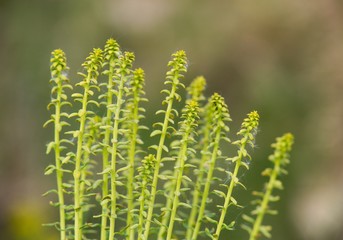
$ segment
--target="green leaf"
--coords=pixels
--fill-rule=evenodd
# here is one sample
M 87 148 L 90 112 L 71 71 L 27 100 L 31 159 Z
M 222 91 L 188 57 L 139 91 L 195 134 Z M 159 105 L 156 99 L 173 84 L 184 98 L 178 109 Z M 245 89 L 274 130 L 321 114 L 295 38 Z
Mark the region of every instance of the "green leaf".
M 271 238 L 271 236 L 270 232 L 272 228 L 270 227 L 272 226 L 261 226 L 259 230 L 265 237 L 270 238 Z
M 53 189 L 49 190 L 43 194 L 41 195 L 44 196 L 45 196 L 52 193 L 58 194 L 58 191 L 56 189 Z
M 45 175 L 49 175 L 53 173 L 56 169 L 56 166 L 52 165 L 48 165 L 50 166 L 46 167 L 44 174 Z
M 236 199 L 231 196 L 230 198 L 231 202 L 235 205 L 237 205 L 237 203 Z
M 107 168 L 102 171 L 103 172 L 98 173 L 98 175 L 101 175 L 109 173 L 113 170 L 112 169 L 111 167 L 107 167 Z
M 214 193 L 220 197 L 225 198 L 226 196 L 226 194 L 219 190 L 213 190 Z
M 83 98 L 83 94 L 79 93 L 73 93 L 71 96 L 74 98 Z
M 188 176 L 184 175 L 183 174 L 182 179 L 183 179 L 189 182 L 193 182 Z
M 63 158 L 62 159 L 61 163 L 64 164 L 68 163 L 70 161 L 71 155 L 69 155 Z
M 55 142 L 50 142 L 47 146 L 46 154 L 49 154 L 51 151 L 55 146 Z
M 43 126 L 43 128 L 47 127 L 48 124 L 49 126 L 49 124 L 54 122 L 54 119 L 49 119 L 51 120 L 46 121 Z
M 159 135 L 163 132 L 160 130 L 154 130 L 150 135 L 150 137 L 152 137 L 156 135 Z
M 190 209 L 193 207 L 191 205 L 183 202 L 179 202 L 178 205 L 186 208 Z

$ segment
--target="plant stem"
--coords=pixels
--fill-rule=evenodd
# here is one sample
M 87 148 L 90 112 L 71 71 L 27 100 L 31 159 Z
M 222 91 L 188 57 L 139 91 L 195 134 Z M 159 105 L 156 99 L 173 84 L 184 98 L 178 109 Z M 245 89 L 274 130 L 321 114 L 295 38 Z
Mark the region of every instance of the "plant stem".
M 160 227 L 158 235 L 158 239 L 163 239 L 163 237 L 165 233 L 167 228 L 166 226 L 170 217 L 170 209 L 172 208 L 173 200 L 174 190 L 176 183 L 175 184 L 175 179 L 177 179 L 178 173 L 177 171 L 174 171 L 173 179 L 170 181 L 172 181 L 170 189 L 165 206 L 166 211 L 165 212 L 163 216 L 162 223 L 161 221 L 162 225 Z M 177 162 L 176 165 L 179 165 L 179 162 Z M 178 159 L 180 159 L 179 157 Z
M 140 196 L 141 199 L 139 200 L 140 202 L 139 219 L 138 224 L 138 240 L 141 240 L 142 238 L 143 231 L 144 217 L 143 215 L 145 204 L 146 193 L 145 195 L 146 187 L 146 181 L 143 180 L 142 184 L 142 188 Z
M 153 182 L 152 182 L 150 199 L 148 207 L 148 212 L 145 227 L 144 239 L 148 239 L 151 221 L 153 212 L 157 186 L 159 170 L 160 169 L 160 165 L 163 149 L 165 139 L 167 132 L 168 125 L 173 103 L 176 87 L 177 86 L 173 85 L 168 101 L 168 104 L 167 109 L 165 113 L 165 116 L 159 143 L 156 156 L 156 163 L 154 171 Z
M 280 158 L 276 158 L 275 164 L 273 170 L 266 188 L 266 191 L 263 197 L 263 199 L 259 209 L 258 214 L 254 223 L 250 236 L 249 240 L 256 240 L 259 234 L 259 230 L 263 220 L 265 214 L 268 208 L 268 204 L 275 184 L 276 179 L 280 170 Z
M 89 72 L 86 79 L 86 83 L 84 86 L 84 92 L 82 102 L 82 107 L 80 112 L 79 110 L 80 124 L 78 133 L 77 146 L 75 162 L 75 169 L 73 174 L 74 180 L 74 209 L 75 213 L 74 226 L 74 234 L 75 240 L 81 240 L 82 234 L 82 222 L 79 221 L 82 219 L 82 213 L 80 203 L 81 203 L 80 194 L 80 186 L 81 168 L 80 170 L 82 153 L 83 138 L 85 127 L 86 117 L 89 85 L 90 79 L 92 74 Z
M 209 144 L 210 132 L 211 125 L 209 120 L 208 122 L 207 120 L 204 130 L 204 138 L 203 136 L 204 141 L 203 144 L 201 160 L 200 161 L 198 170 L 199 170 L 194 190 L 193 194 L 192 207 L 190 215 L 188 220 L 186 236 L 188 237 L 185 239 L 190 239 L 192 235 L 192 231 L 195 224 L 195 220 L 198 210 L 198 205 L 201 187 L 202 185 L 204 173 L 205 172 L 204 165 L 208 157 L 205 152 L 206 152 Z
M 55 112 L 54 131 L 55 153 L 56 174 L 57 182 L 57 187 L 59 204 L 60 226 L 60 236 L 61 240 L 66 240 L 66 236 L 65 213 L 65 206 L 64 202 L 63 185 L 63 172 L 61 168 L 60 151 L 60 135 L 61 127 L 60 122 L 61 104 L 62 84 L 61 80 L 59 80 L 57 84 L 58 84 L 58 88 L 57 99 L 55 106 Z M 59 79 L 61 79 L 60 73 L 57 77 Z
M 225 218 L 230 202 L 232 202 L 237 205 L 237 202 L 233 199 L 232 195 L 233 189 L 237 184 L 239 184 L 244 187 L 244 185 L 239 182 L 238 175 L 239 169 L 242 164 L 247 170 L 249 166 L 242 161 L 244 157 L 248 157 L 251 161 L 251 158 L 246 149 L 246 145 L 249 144 L 253 146 L 255 140 L 255 136 L 259 122 L 259 114 L 255 111 L 253 111 L 248 114 L 248 117 L 243 120 L 240 131 L 236 134 L 243 137 L 239 140 L 236 141 L 232 144 L 240 146 L 238 152 L 237 150 L 237 154 L 234 158 L 228 159 L 235 163 L 235 168 L 233 173 L 229 172 L 231 179 L 230 183 L 228 187 L 226 197 L 225 195 L 225 200 L 224 204 L 221 209 L 221 215 L 217 225 L 216 231 L 212 238 L 215 240 L 219 239 L 219 238 Z M 221 192 L 223 195 L 225 193 Z
M 183 170 L 184 168 L 187 150 L 187 141 L 189 136 L 190 128 L 185 134 L 182 140 L 183 143 L 181 149 L 179 156 L 178 164 L 176 167 L 176 171 L 175 171 L 177 174 L 175 190 L 173 194 L 174 195 L 172 207 L 173 205 L 173 207 L 171 211 L 170 218 L 167 235 L 167 240 L 170 240 L 172 236 L 174 223 L 176 215 L 178 205 L 179 201 L 180 190 L 182 181 Z
M 220 239 L 219 238 L 220 233 L 222 229 L 222 228 L 229 204 L 230 203 L 233 190 L 233 189 L 237 182 L 237 177 L 239 169 L 241 165 L 241 161 L 243 156 L 241 151 L 239 151 L 238 159 L 236 161 L 235 168 L 233 174 L 232 174 L 230 183 L 225 200 L 221 213 L 220 219 L 217 225 L 216 231 L 213 237 L 214 240 Z M 245 147 L 245 143 L 242 147 L 241 145 L 241 149 L 244 149 Z
M 152 173 L 155 166 L 155 159 L 154 155 L 149 154 L 151 155 L 146 156 L 141 162 L 143 164 L 137 169 L 140 173 L 140 179 L 141 183 L 140 188 L 141 186 L 141 191 L 140 198 L 139 196 L 138 200 L 140 203 L 139 215 L 138 228 L 138 240 L 141 240 L 143 237 L 144 216 L 145 212 L 145 204 L 147 199 L 147 195 L 149 195 L 149 191 L 148 191 L 147 187 L 150 183 L 152 179 L 152 177 L 151 173 Z
M 200 228 L 204 213 L 207 199 L 209 192 L 210 187 L 216 160 L 218 152 L 221 135 L 221 127 L 218 126 L 216 130 L 215 141 L 214 145 L 210 162 L 210 167 L 208 171 L 206 182 L 204 189 L 201 203 L 198 216 L 196 223 L 195 228 L 192 235 L 192 240 L 196 240 L 199 233 Z
M 111 179 L 111 211 L 110 220 L 109 239 L 114 239 L 115 231 L 115 222 L 117 217 L 116 214 L 117 202 L 116 181 L 116 165 L 118 141 L 118 133 L 120 116 L 123 99 L 122 100 L 123 95 L 124 81 L 124 76 L 121 76 L 120 85 L 119 83 L 118 89 L 117 102 L 115 110 L 114 121 L 112 136 L 112 140 L 111 161 L 111 175 L 110 173 Z
M 110 108 L 107 108 L 106 115 L 106 119 L 105 123 L 106 127 L 104 137 L 103 143 L 104 145 L 102 153 L 103 163 L 103 171 L 109 167 L 109 153 L 108 148 L 110 141 L 111 128 L 110 130 L 111 122 L 111 116 L 112 112 Z M 107 226 L 108 212 L 109 214 L 108 203 L 106 202 L 102 204 L 101 228 L 101 240 L 106 240 L 107 238 L 107 229 L 106 231 Z M 113 96 L 112 90 L 113 86 L 113 67 L 111 63 L 110 64 L 109 71 L 107 89 L 108 87 L 107 98 L 107 106 L 112 106 Z M 104 198 L 108 196 L 108 190 L 109 186 L 108 179 L 108 174 L 104 172 L 103 176 L 102 193 L 102 198 Z
M 134 99 L 134 105 L 133 114 L 132 121 L 133 119 L 132 128 L 132 134 L 131 143 L 129 147 L 129 169 L 127 186 L 128 208 L 127 215 L 128 237 L 129 240 L 134 240 L 134 230 L 131 226 L 133 221 L 133 215 L 131 211 L 133 210 L 133 189 L 134 173 L 136 146 L 136 141 L 138 129 L 138 98 L 139 100 L 138 92 L 134 92 L 133 101 Z
M 85 127 L 85 131 L 88 133 L 86 138 L 85 148 L 83 154 L 83 167 L 82 165 L 81 169 L 80 196 L 80 205 L 82 206 L 81 211 L 82 213 L 78 216 L 80 217 L 79 222 L 83 224 L 83 213 L 86 212 L 86 214 L 88 209 L 84 209 L 84 204 L 87 199 L 85 197 L 86 185 L 88 165 L 89 165 L 91 160 L 90 161 L 91 148 L 94 140 L 96 136 L 96 132 L 94 128 L 95 123 L 96 119 L 93 119 L 94 122 L 88 122 L 87 126 Z

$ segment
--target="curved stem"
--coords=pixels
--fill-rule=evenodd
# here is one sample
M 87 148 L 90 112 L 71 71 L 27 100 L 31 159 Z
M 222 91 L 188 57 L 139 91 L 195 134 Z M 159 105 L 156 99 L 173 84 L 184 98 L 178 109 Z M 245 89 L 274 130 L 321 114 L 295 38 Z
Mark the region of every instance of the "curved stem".
M 163 149 L 165 139 L 167 132 L 168 125 L 173 103 L 175 93 L 176 89 L 175 85 L 173 85 L 168 101 L 168 104 L 167 109 L 165 113 L 165 116 L 159 143 L 156 156 L 156 162 L 154 172 L 153 180 L 151 188 L 151 192 L 150 199 L 148 207 L 148 212 L 145 227 L 144 239 L 148 239 L 150 227 L 154 206 L 155 201 L 156 193 L 158 178 L 159 171 L 161 160 Z

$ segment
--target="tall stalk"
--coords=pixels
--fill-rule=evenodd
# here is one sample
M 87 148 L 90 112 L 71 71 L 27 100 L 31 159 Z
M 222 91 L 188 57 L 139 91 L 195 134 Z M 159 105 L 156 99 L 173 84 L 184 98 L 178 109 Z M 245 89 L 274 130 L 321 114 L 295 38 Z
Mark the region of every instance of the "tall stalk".
M 199 114 L 203 114 L 203 109 L 201 105 L 199 103 L 206 99 L 205 98 L 203 94 L 203 92 L 206 86 L 206 81 L 204 77 L 200 76 L 195 78 L 187 88 L 187 91 L 188 95 L 186 99 L 186 103 L 193 101 L 199 104 Z M 162 239 L 163 238 L 166 231 L 168 222 L 170 217 L 170 210 L 172 207 L 173 199 L 175 184 L 175 179 L 177 179 L 177 176 L 178 172 L 174 170 L 174 174 L 173 179 L 171 183 L 170 190 L 167 197 L 166 202 L 164 209 L 165 209 L 159 230 L 158 235 L 158 239 Z M 177 161 L 176 165 L 179 164 Z M 183 111 L 185 110 L 184 108 Z
M 151 184 L 152 180 L 152 175 L 154 171 L 155 165 L 155 159 L 154 155 L 150 154 L 142 160 L 142 164 L 138 169 L 139 173 L 140 185 L 140 195 L 138 199 L 139 204 L 138 223 L 138 240 L 140 240 L 144 238 L 144 234 L 143 229 L 145 221 L 146 212 L 145 210 L 146 206 L 146 202 L 149 200 L 150 194 L 148 187 Z
M 265 169 L 262 173 L 262 175 L 270 177 L 264 192 L 255 192 L 255 195 L 261 198 L 253 202 L 257 205 L 254 211 L 250 212 L 252 216 L 256 216 L 255 219 L 246 215 L 243 215 L 244 220 L 252 224 L 252 228 L 251 228 L 243 224 L 243 228 L 248 231 L 250 235 L 249 240 L 256 240 L 261 234 L 268 238 L 272 238 L 270 232 L 271 228 L 270 226 L 262 225 L 263 219 L 266 214 L 270 214 L 274 215 L 278 212 L 269 208 L 269 202 L 278 201 L 280 197 L 271 195 L 274 189 L 275 188 L 280 190 L 284 189 L 281 181 L 277 179 L 281 174 L 286 174 L 287 172 L 284 168 L 289 162 L 289 153 L 291 150 L 294 140 L 293 134 L 287 133 L 282 136 L 277 138 L 275 143 L 271 144 L 274 149 L 274 153 L 268 157 L 269 159 L 274 165 L 273 169 L 269 168 Z
M 200 141 L 200 150 L 201 156 L 198 168 L 195 186 L 193 192 L 193 197 L 191 203 L 192 203 L 191 212 L 188 221 L 186 235 L 187 239 L 190 239 L 195 225 L 195 222 L 199 207 L 199 203 L 201 194 L 201 190 L 204 180 L 204 175 L 205 171 L 204 166 L 209 157 L 208 149 L 210 142 L 210 136 L 212 125 L 212 113 L 210 110 L 210 102 L 205 108 L 204 114 L 205 119 L 203 128 Z
M 134 240 L 135 238 L 133 224 L 133 220 L 134 198 L 134 193 L 133 195 L 135 185 L 134 180 L 135 168 L 136 166 L 135 161 L 137 150 L 137 143 L 142 141 L 138 137 L 139 123 L 140 119 L 144 117 L 138 113 L 143 110 L 139 108 L 140 102 L 146 100 L 141 95 L 145 94 L 143 90 L 144 84 L 144 73 L 143 69 L 139 68 L 134 71 L 133 76 L 131 83 L 132 95 L 130 101 L 127 105 L 127 109 L 129 113 L 127 121 L 129 122 L 128 126 L 129 130 L 128 164 L 129 168 L 127 179 L 127 198 L 128 204 L 126 225 L 128 226 L 127 230 L 128 240 Z
M 55 113 L 51 117 L 44 125 L 44 127 L 51 122 L 55 123 L 54 124 L 54 141 L 48 145 L 47 153 L 49 153 L 52 148 L 54 149 L 55 157 L 55 165 L 53 169 L 51 165 L 46 170 L 45 174 L 49 174 L 53 171 L 50 171 L 55 168 L 56 172 L 57 190 L 58 200 L 59 214 L 59 218 L 60 240 L 66 240 L 66 222 L 65 205 L 63 185 L 63 174 L 61 154 L 61 141 L 60 137 L 63 125 L 70 125 L 64 121 L 61 121 L 61 117 L 66 115 L 61 109 L 63 105 L 70 104 L 67 101 L 67 96 L 64 92 L 64 88 L 68 88 L 72 89 L 72 85 L 68 84 L 69 81 L 65 74 L 68 69 L 66 63 L 66 59 L 65 54 L 62 50 L 58 49 L 52 52 L 51 61 L 50 59 L 51 65 L 50 69 L 51 73 L 51 78 L 50 82 L 54 84 L 51 92 L 52 100 L 48 107 L 49 109 L 52 104 L 55 108 Z
M 112 132 L 112 141 L 110 167 L 111 189 L 111 209 L 110 218 L 109 239 L 114 239 L 115 233 L 115 224 L 117 216 L 116 207 L 117 209 L 117 167 L 117 156 L 119 128 L 119 123 L 121 119 L 122 106 L 124 102 L 123 95 L 124 97 L 124 90 L 125 84 L 128 79 L 127 75 L 130 73 L 130 69 L 134 60 L 134 54 L 126 51 L 124 55 L 120 56 L 120 67 L 115 71 L 118 76 L 119 80 L 119 84 L 117 88 L 116 95 L 116 104 L 114 108 L 114 118 Z
M 258 112 L 254 111 L 249 113 L 247 118 L 243 121 L 241 129 L 237 134 L 243 137 L 239 140 L 234 142 L 233 144 L 238 146 L 239 148 L 237 152 L 237 156 L 233 157 L 234 158 L 228 159 L 235 163 L 235 167 L 233 173 L 229 172 L 231 181 L 230 182 L 225 199 L 224 205 L 221 208 L 221 213 L 219 221 L 218 220 L 215 233 L 212 238 L 215 240 L 219 239 L 220 233 L 222 229 L 229 204 L 233 201 L 233 204 L 237 205 L 237 201 L 232 197 L 234 187 L 238 184 L 245 186 L 239 182 L 238 175 L 239 169 L 242 165 L 248 168 L 248 165 L 242 162 L 243 158 L 248 157 L 251 161 L 250 156 L 247 152 L 246 147 L 247 144 L 253 145 L 255 140 L 255 136 L 257 132 L 257 129 L 259 121 L 259 117 Z M 224 193 L 217 190 L 220 194 L 225 195 Z
M 91 158 L 96 154 L 97 148 L 97 142 L 99 138 L 99 131 L 98 127 L 100 119 L 97 115 L 92 117 L 88 117 L 86 124 L 84 138 L 83 154 L 82 159 L 81 167 L 80 186 L 80 204 L 82 213 L 78 216 L 80 217 L 79 222 L 84 224 L 84 214 L 87 214 L 93 206 L 93 205 L 89 203 L 89 198 L 92 193 L 90 193 L 91 184 L 95 181 L 91 178 L 93 174 L 92 169 L 94 166 L 95 161 Z M 85 230 L 90 227 L 94 227 L 93 223 L 87 222 L 83 227 Z
M 209 193 L 210 187 L 212 180 L 214 170 L 219 151 L 219 147 L 221 139 L 225 137 L 225 133 L 229 131 L 228 127 L 226 126 L 226 122 L 231 121 L 228 110 L 227 106 L 224 101 L 224 100 L 220 95 L 215 93 L 211 98 L 210 103 L 210 107 L 213 112 L 213 125 L 214 123 L 213 130 L 214 140 L 210 143 L 210 147 L 212 148 L 210 161 L 209 162 L 209 168 L 207 172 L 207 177 L 202 196 L 202 198 L 195 226 L 191 239 L 196 240 L 198 236 L 204 215 L 207 200 Z
M 76 101 L 81 101 L 82 105 L 80 109 L 77 114 L 73 114 L 70 116 L 78 116 L 79 126 L 79 130 L 74 132 L 74 137 L 77 137 L 77 144 L 75 160 L 75 166 L 73 174 L 74 180 L 74 216 L 75 214 L 74 223 L 74 236 L 75 240 L 81 240 L 82 236 L 82 231 L 83 223 L 79 221 L 82 219 L 81 200 L 80 190 L 81 176 L 81 163 L 82 159 L 84 142 L 85 126 L 88 113 L 87 105 L 90 103 L 89 96 L 94 94 L 91 88 L 98 83 L 96 79 L 100 72 L 98 71 L 102 61 L 102 49 L 94 49 L 83 65 L 87 73 L 88 74 L 78 73 L 85 78 L 82 81 L 76 85 L 84 88 L 83 94 L 76 93 L 72 95 Z
M 167 104 L 167 107 L 166 111 L 158 111 L 157 113 L 164 113 L 164 119 L 163 124 L 161 123 L 155 124 L 161 127 L 161 130 L 156 130 L 151 133 L 151 136 L 160 135 L 159 145 L 150 146 L 156 150 L 156 162 L 153 179 L 151 187 L 151 195 L 149 201 L 147 217 L 145 227 L 144 239 L 148 239 L 153 213 L 156 195 L 157 185 L 159 176 L 159 172 L 162 156 L 162 151 L 168 151 L 167 147 L 164 144 L 166 135 L 167 135 L 169 127 L 169 122 L 173 123 L 171 116 L 176 113 L 177 115 L 177 111 L 173 109 L 173 104 L 175 100 L 180 101 L 181 99 L 180 95 L 176 93 L 177 90 L 180 86 L 184 88 L 184 85 L 179 80 L 184 76 L 182 75 L 187 69 L 187 60 L 186 55 L 184 51 L 178 51 L 172 55 L 173 59 L 167 64 L 172 68 L 167 73 L 165 84 L 171 85 L 171 91 L 167 90 L 161 90 L 168 95 L 163 102 L 163 104 Z
M 111 133 L 112 121 L 111 117 L 113 110 L 110 108 L 113 104 L 113 95 L 114 79 L 115 69 L 118 65 L 118 59 L 121 54 L 118 43 L 113 39 L 109 39 L 106 43 L 104 51 L 104 67 L 108 68 L 102 73 L 108 75 L 108 80 L 106 86 L 107 90 L 106 94 L 100 96 L 100 99 L 105 99 L 104 103 L 106 107 L 106 116 L 104 120 L 105 124 L 103 135 L 104 135 L 102 144 L 103 148 L 102 153 L 102 166 L 103 170 L 102 189 L 102 199 L 108 199 L 108 188 L 109 190 L 108 174 L 105 170 L 109 168 L 109 159 L 110 137 Z M 100 240 L 107 240 L 107 221 L 110 211 L 108 207 L 108 201 L 101 201 L 102 212 L 101 217 L 101 221 Z
M 175 188 L 173 194 L 173 199 L 172 206 L 166 240 L 170 240 L 172 236 L 174 224 L 179 203 L 179 197 L 181 193 L 181 185 L 183 178 L 183 173 L 188 153 L 189 148 L 189 144 L 193 140 L 191 135 L 194 129 L 197 125 L 197 121 L 199 117 L 198 115 L 199 109 L 197 101 L 189 101 L 185 109 L 184 113 L 182 117 L 184 119 L 181 124 L 180 135 L 182 136 L 182 140 L 180 142 L 180 150 L 178 158 L 176 161 L 175 171 L 176 173 L 176 181 Z

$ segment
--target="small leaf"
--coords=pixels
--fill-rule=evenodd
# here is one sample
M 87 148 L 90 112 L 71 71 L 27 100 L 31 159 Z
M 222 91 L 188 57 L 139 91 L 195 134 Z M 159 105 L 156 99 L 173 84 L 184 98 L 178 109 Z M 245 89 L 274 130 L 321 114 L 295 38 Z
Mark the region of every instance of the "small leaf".
M 103 172 L 98 173 L 98 175 L 106 174 L 111 172 L 112 170 L 112 168 L 111 167 L 107 167 L 107 168 L 102 171 Z
M 43 126 L 43 128 L 47 127 L 48 124 L 49 126 L 49 124 L 54 122 L 54 119 L 49 119 L 51 120 L 46 121 Z
M 44 196 L 45 196 L 51 193 L 55 193 L 58 194 L 58 191 L 55 189 L 51 189 L 53 190 L 49 190 L 43 194 L 41 195 Z
M 64 164 L 68 163 L 71 157 L 71 155 L 69 155 L 63 158 L 62 159 L 61 163 Z
M 213 192 L 220 197 L 221 197 L 225 198 L 226 196 L 226 194 L 221 191 L 217 190 L 214 190 Z
M 150 137 L 154 137 L 153 136 L 161 134 L 163 132 L 160 130 L 154 130 L 150 135 Z
M 237 201 L 235 200 L 236 199 L 231 196 L 230 199 L 234 205 L 237 205 Z
M 252 223 L 254 223 L 254 219 L 251 217 L 245 214 L 243 214 L 242 217 L 245 221 Z
M 81 98 L 84 96 L 80 93 L 73 93 L 71 96 L 74 98 Z
M 57 168 L 53 165 L 48 165 L 50 166 L 46 167 L 44 174 L 45 175 L 49 175 L 55 171 L 56 169 Z
M 250 234 L 252 232 L 252 228 L 250 226 L 243 224 L 242 223 L 241 227 L 244 231 L 245 230 Z
M 183 174 L 182 179 L 184 179 L 189 182 L 193 182 L 192 181 L 188 176 L 184 175 Z
M 76 138 L 79 136 L 80 132 L 81 131 L 76 130 L 78 131 L 74 131 L 73 133 L 73 137 Z
M 51 151 L 55 146 L 55 142 L 50 142 L 47 146 L 46 154 L 49 154 Z
M 186 208 L 190 209 L 193 207 L 191 205 L 186 203 L 181 202 L 179 203 L 178 204 L 178 205 Z
M 107 205 L 110 201 L 112 199 L 108 198 L 104 198 L 101 202 L 100 205 L 103 206 Z
M 282 190 L 283 189 L 283 185 L 281 181 L 277 180 L 275 180 L 274 185 L 275 188 Z
M 162 148 L 165 152 L 169 152 L 168 147 L 164 145 L 163 144 Z
M 261 226 L 259 230 L 260 230 L 260 231 L 265 237 L 270 238 L 271 238 L 271 236 L 270 232 L 272 228 L 270 227 L 272 226 Z

